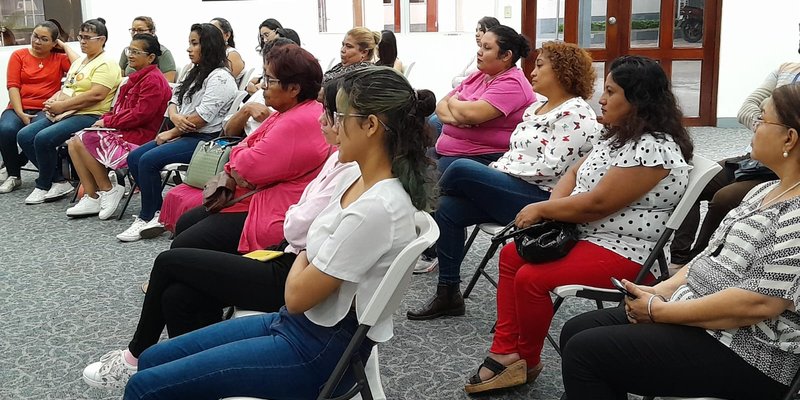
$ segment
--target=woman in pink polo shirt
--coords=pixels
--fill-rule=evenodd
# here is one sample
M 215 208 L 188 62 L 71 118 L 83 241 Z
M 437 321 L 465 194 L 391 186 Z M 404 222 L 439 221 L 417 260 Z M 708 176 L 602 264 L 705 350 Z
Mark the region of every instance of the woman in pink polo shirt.
M 442 174 L 453 160 L 460 158 L 470 158 L 487 165 L 496 160 L 508 149 L 510 136 L 517 124 L 522 121 L 524 110 L 537 99 L 524 73 L 516 64 L 519 59 L 527 57 L 531 49 L 527 39 L 508 26 L 498 25 L 488 30 L 481 38 L 481 45 L 477 54 L 477 65 L 479 70 L 471 75 L 438 103 L 435 112 L 444 126 L 436 144 L 436 151 L 439 156 L 438 169 Z

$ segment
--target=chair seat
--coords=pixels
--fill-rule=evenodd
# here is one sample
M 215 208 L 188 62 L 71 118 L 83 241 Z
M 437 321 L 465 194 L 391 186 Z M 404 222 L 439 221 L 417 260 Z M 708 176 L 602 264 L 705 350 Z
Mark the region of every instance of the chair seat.
M 493 236 L 500 232 L 505 226 L 500 225 L 492 223 L 484 223 L 478 225 L 479 229 L 485 233 L 490 235 Z

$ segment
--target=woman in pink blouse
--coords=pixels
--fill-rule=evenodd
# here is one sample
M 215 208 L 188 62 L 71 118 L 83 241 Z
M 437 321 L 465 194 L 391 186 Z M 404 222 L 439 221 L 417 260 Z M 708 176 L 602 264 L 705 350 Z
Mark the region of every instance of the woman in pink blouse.
M 67 143 L 70 156 L 84 190 L 84 195 L 76 205 L 67 209 L 65 214 L 69 217 L 79 217 L 97 214 L 103 220 L 111 218 L 125 192 L 124 186 L 117 185 L 108 178 L 107 168 L 117 169 L 127 167 L 127 156 L 132 150 L 153 139 L 157 133 L 172 92 L 168 83 L 158 69 L 158 58 L 161 54 L 161 47 L 156 37 L 148 34 L 136 34 L 125 51 L 128 57 L 128 65 L 136 71 L 128 76 L 128 82 L 120 88 L 116 103 L 111 111 L 104 115 L 89 128 L 80 131 Z
M 531 87 L 523 72 L 516 64 L 519 59 L 527 57 L 530 51 L 528 40 L 510 27 L 499 25 L 488 30 L 481 38 L 481 45 L 477 54 L 478 71 L 472 74 L 439 102 L 436 108 L 436 114 L 444 126 L 436 144 L 436 151 L 440 157 L 438 163 L 438 170 L 443 173 L 452 162 L 459 158 L 469 158 L 486 165 L 498 159 L 508 148 L 509 138 L 513 130 L 522 119 L 524 111 L 536 99 Z
M 237 182 L 236 198 L 254 190 L 258 192 L 215 214 L 209 213 L 202 206 L 189 210 L 178 219 L 172 248 L 201 248 L 233 253 L 244 252 L 276 245 L 282 240 L 284 217 L 289 206 L 297 202 L 306 186 L 317 174 L 333 150 L 319 133 L 318 117 L 322 112 L 322 106 L 316 99 L 321 85 L 322 71 L 314 56 L 294 44 L 272 49 L 265 57 L 264 71 L 266 104 L 276 110 L 261 126 L 233 149 L 225 169 Z

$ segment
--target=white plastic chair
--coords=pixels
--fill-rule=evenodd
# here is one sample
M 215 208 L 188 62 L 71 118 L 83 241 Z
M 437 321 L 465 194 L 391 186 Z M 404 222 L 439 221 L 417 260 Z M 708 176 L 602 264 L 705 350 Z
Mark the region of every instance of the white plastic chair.
M 115 93 L 112 100 L 111 106 L 112 110 L 114 106 L 115 106 L 119 96 L 121 87 L 127 83 L 129 78 L 127 77 L 123 77 L 119 84 Z
M 328 64 L 327 68 L 324 70 L 326 71 L 330 70 L 336 63 L 337 58 L 335 57 L 333 58 L 332 58 Z
M 405 79 L 409 79 L 411 72 L 416 63 L 417 62 L 413 61 L 406 66 L 404 72 L 404 76 L 407 78 Z
M 238 89 L 244 91 L 246 88 L 255 71 L 255 68 L 248 68 L 244 73 L 240 82 L 238 86 Z
M 695 154 L 692 160 L 693 168 L 690 172 L 688 185 L 683 196 L 666 223 L 664 231 L 658 239 L 652 251 L 644 263 L 635 281 L 640 284 L 650 271 L 656 278 L 658 282 L 669 278 L 669 273 L 664 252 L 664 248 L 675 230 L 677 230 L 707 184 L 722 168 L 718 163 Z M 598 308 L 603 308 L 602 301 L 617 302 L 623 301 L 623 296 L 618 290 L 579 285 L 566 285 L 557 287 L 551 292 L 557 296 L 554 305 L 554 314 L 567 297 L 578 297 L 596 301 Z M 549 333 L 547 338 L 560 355 L 561 350 Z
M 374 347 L 365 367 L 361 359 L 357 355 L 357 351 L 372 326 L 384 317 L 390 317 L 398 307 L 410 282 L 413 268 L 422 252 L 436 242 L 439 236 L 439 229 L 432 217 L 428 213 L 417 211 L 414 216 L 418 237 L 406 246 L 394 260 L 373 296 L 368 303 L 364 312 L 359 319 L 359 326 L 345 351 L 319 395 L 318 400 L 330 399 L 339 382 L 349 368 L 353 368 L 357 383 L 347 393 L 335 399 L 343 399 L 361 398 L 366 400 L 377 399 L 386 399 L 379 381 L 373 382 L 373 377 L 379 377 L 377 350 L 377 346 Z M 223 400 L 258 400 L 253 398 L 243 397 L 232 397 Z M 369 365 L 374 364 L 374 371 Z

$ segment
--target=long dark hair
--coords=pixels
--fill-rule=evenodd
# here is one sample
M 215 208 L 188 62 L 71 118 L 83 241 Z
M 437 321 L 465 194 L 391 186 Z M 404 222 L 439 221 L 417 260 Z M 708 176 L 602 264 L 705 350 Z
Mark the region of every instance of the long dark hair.
M 194 65 L 184 79 L 179 85 L 177 93 L 178 101 L 178 105 L 182 105 L 184 96 L 192 97 L 202 86 L 204 81 L 213 70 L 226 67 L 228 62 L 225 51 L 226 47 L 222 33 L 217 27 L 209 23 L 197 23 L 192 25 L 190 31 L 198 34 L 200 42 L 201 52 L 201 58 L 199 63 Z
M 512 65 L 516 63 L 520 58 L 525 58 L 529 55 L 531 48 L 529 41 L 523 35 L 516 32 L 513 28 L 503 25 L 499 25 L 489 29 L 487 32 L 493 33 L 497 39 L 497 43 L 499 48 L 499 55 L 510 51 L 512 54 Z
M 265 27 L 273 31 L 283 27 L 281 23 L 277 20 L 273 18 L 269 18 L 263 21 L 262 21 L 258 28 L 259 32 L 258 33 L 258 46 L 256 47 L 256 51 L 262 52 L 265 45 L 264 39 L 261 37 L 260 28 Z M 266 52 L 262 53 L 266 55 Z
M 392 172 L 400 181 L 415 207 L 420 210 L 430 210 L 434 202 L 433 197 L 434 186 L 429 167 L 433 162 L 426 156 L 426 150 L 432 143 L 432 136 L 425 118 L 435 110 L 436 100 L 434 94 L 428 90 L 415 91 L 403 75 L 388 67 L 371 66 L 352 71 L 341 78 L 340 87 L 340 95 L 346 96 L 349 107 L 355 108 L 359 113 L 376 115 L 388 128 L 385 135 L 385 145 L 387 153 L 392 161 Z
M 234 34 L 232 26 L 228 20 L 224 18 L 220 17 L 216 17 L 210 20 L 218 22 L 223 33 L 230 35 L 226 43 L 229 46 L 235 48 Z
M 379 60 L 374 64 L 381 66 L 393 67 L 398 55 L 396 38 L 393 32 L 388 30 L 383 30 L 381 33 L 381 39 L 378 48 L 378 54 Z
M 57 25 L 49 20 L 47 20 L 38 24 L 34 27 L 34 31 L 37 28 L 42 27 L 48 30 L 51 40 L 54 42 L 59 39 L 60 31 Z M 53 53 L 64 53 L 64 50 L 56 47 L 53 47 L 51 51 Z
M 649 58 L 640 56 L 623 56 L 616 59 L 611 65 L 610 74 L 612 78 L 624 91 L 625 98 L 632 106 L 631 112 L 622 123 L 609 127 L 604 135 L 605 139 L 612 139 L 612 146 L 618 148 L 631 141 L 637 140 L 644 134 L 648 133 L 660 138 L 669 133 L 680 148 L 685 160 L 691 160 L 693 152 L 693 144 L 688 132 L 682 123 L 682 113 L 671 89 L 669 80 L 660 65 L 655 61 Z
M 480 30 L 484 32 L 485 33 L 490 29 L 496 26 L 500 25 L 500 23 L 498 19 L 494 17 L 489 16 L 485 16 L 479 20 L 477 24 L 480 28 Z
M 161 47 L 159 42 L 156 36 L 149 34 L 141 33 L 137 33 L 132 37 L 132 41 L 140 41 L 146 43 L 146 51 L 150 54 L 156 55 L 151 64 L 158 64 L 159 57 L 162 55 Z

